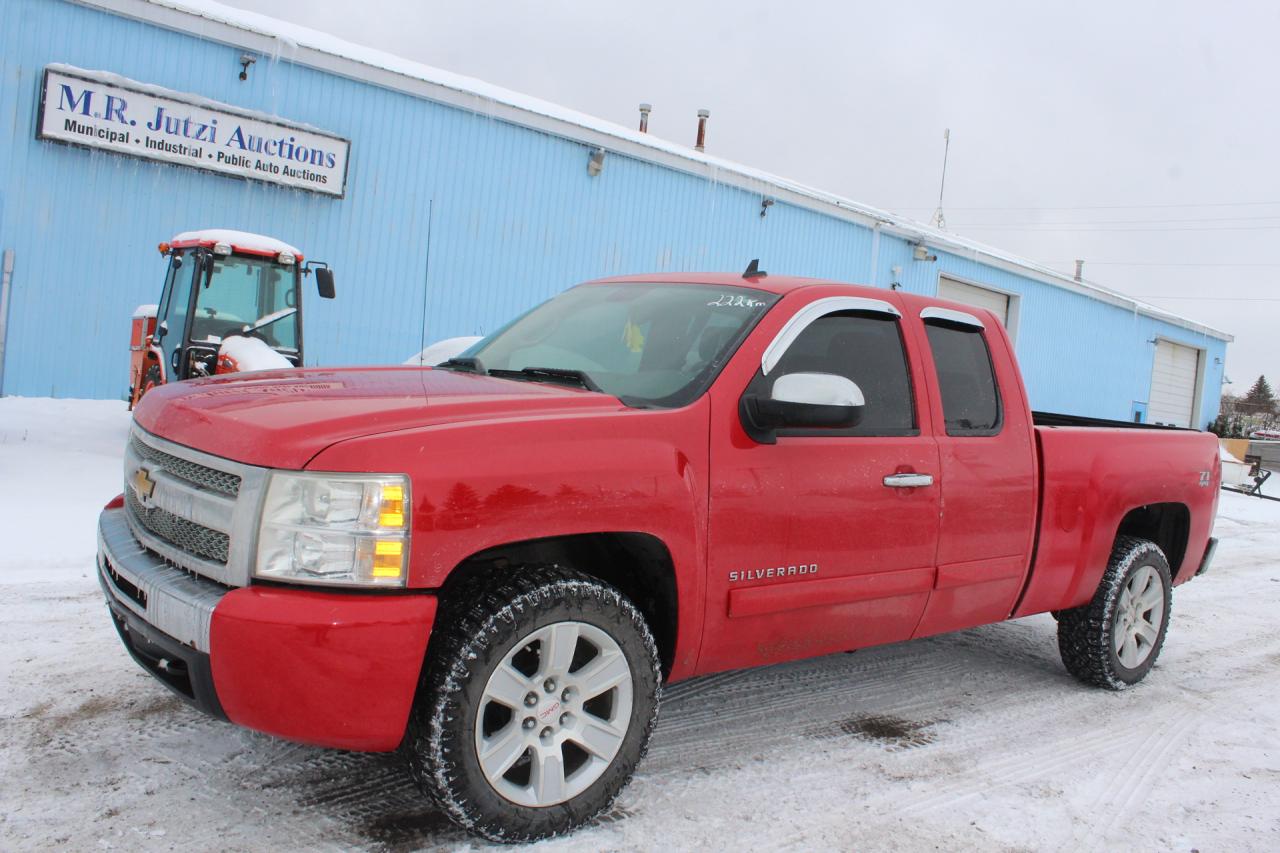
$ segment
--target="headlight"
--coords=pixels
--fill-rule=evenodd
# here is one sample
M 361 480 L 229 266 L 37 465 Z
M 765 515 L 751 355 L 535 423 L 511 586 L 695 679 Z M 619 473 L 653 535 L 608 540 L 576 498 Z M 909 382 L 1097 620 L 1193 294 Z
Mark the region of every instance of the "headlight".
M 255 577 L 301 583 L 401 587 L 406 583 L 410 514 L 408 478 L 398 475 L 361 476 L 355 475 L 272 472 L 264 504 L 258 539 Z

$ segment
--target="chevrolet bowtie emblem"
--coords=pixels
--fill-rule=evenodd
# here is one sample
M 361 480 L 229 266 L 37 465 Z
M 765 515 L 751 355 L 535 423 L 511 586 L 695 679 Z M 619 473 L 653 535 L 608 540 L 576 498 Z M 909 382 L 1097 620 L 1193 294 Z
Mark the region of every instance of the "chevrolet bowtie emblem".
M 132 481 L 132 485 L 139 499 L 144 502 L 148 501 L 152 496 L 155 486 L 155 481 L 150 478 L 149 471 L 145 468 L 139 468 L 135 471 Z

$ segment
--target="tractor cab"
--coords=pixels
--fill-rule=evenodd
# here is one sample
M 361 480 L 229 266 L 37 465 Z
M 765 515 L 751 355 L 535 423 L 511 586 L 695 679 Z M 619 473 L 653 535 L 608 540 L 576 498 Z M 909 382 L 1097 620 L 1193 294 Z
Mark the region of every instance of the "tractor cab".
M 271 238 L 229 230 L 207 230 L 182 233 L 158 247 L 169 263 L 159 305 L 141 307 L 134 318 L 131 406 L 155 385 L 230 372 L 302 365 L 302 279 L 314 272 L 320 297 L 334 297 L 333 277 L 326 264 L 306 263 L 298 249 Z

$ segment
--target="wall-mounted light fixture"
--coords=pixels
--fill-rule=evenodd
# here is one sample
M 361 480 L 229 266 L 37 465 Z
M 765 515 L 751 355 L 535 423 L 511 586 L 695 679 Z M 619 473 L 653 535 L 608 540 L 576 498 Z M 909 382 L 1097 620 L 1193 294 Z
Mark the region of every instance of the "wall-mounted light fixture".
M 895 291 L 903 289 L 900 281 L 902 271 L 902 267 L 899 265 L 894 265 L 891 270 L 892 279 L 890 285 L 890 289 Z
M 775 202 L 772 198 L 764 198 L 761 203 L 760 217 L 763 218 L 767 215 L 768 210 Z
M 913 253 L 913 258 L 917 261 L 922 261 L 933 262 L 937 260 L 936 254 L 930 253 L 927 247 L 922 243 L 912 243 Z
M 240 62 L 242 69 L 238 76 L 241 81 L 246 81 L 248 78 L 248 70 L 250 66 L 256 63 L 256 57 L 248 54 L 242 54 L 240 58 Z
M 598 176 L 602 172 L 605 155 L 604 148 L 597 148 L 590 151 L 587 166 L 588 175 L 592 177 Z

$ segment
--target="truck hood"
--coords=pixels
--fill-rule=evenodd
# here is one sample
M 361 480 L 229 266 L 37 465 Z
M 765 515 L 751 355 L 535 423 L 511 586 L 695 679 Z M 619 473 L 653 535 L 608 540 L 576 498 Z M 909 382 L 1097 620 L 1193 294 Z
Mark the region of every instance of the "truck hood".
M 343 440 L 415 427 L 499 418 L 508 419 L 623 408 L 621 401 L 607 395 L 554 384 L 516 381 L 447 370 L 411 367 L 276 370 L 168 384 L 150 391 L 135 410 L 135 422 L 148 432 L 185 446 L 248 464 L 300 470 L 321 450 Z

